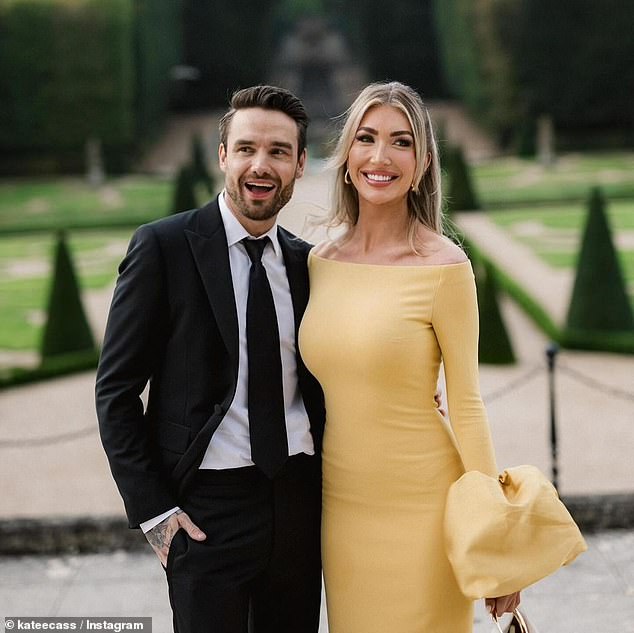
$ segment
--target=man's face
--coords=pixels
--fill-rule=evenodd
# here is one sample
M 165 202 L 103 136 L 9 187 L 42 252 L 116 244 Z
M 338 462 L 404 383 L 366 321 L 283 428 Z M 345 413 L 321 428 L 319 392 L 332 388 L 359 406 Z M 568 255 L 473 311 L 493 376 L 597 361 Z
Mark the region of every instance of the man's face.
M 251 234 L 256 235 L 266 232 L 273 226 L 277 214 L 292 196 L 295 180 L 303 175 L 306 156 L 305 150 L 298 157 L 298 129 L 294 120 L 282 112 L 257 108 L 238 109 L 229 125 L 226 148 L 222 143 L 219 148 L 219 165 L 225 176 L 225 187 L 228 197 L 227 203 L 236 217 Z

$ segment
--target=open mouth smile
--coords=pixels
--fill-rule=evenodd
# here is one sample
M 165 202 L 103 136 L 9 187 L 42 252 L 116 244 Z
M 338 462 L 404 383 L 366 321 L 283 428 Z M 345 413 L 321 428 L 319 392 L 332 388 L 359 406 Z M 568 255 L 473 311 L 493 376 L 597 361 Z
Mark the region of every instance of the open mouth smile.
M 251 193 L 256 196 L 265 196 L 272 192 L 276 187 L 275 185 L 268 182 L 249 181 L 245 183 L 246 189 Z
M 362 172 L 365 180 L 374 185 L 385 185 L 389 184 L 398 178 L 398 176 L 390 174 L 373 172 Z

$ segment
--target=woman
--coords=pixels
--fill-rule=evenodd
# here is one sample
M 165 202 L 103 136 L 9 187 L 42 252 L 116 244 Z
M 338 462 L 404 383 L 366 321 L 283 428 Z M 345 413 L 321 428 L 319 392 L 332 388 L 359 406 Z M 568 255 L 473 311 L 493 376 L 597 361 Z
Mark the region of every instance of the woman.
M 477 362 L 478 317 L 472 268 L 463 251 L 442 232 L 440 166 L 429 115 L 417 93 L 398 82 L 367 86 L 350 107 L 332 160 L 336 173 L 334 220 L 347 228 L 341 239 L 318 246 L 309 257 L 311 296 L 300 330 L 300 345 L 304 361 L 321 383 L 326 397 L 327 420 L 323 451 L 323 560 L 330 633 L 467 633 L 473 629 L 472 603 L 460 593 L 443 548 L 443 511 L 448 488 L 466 470 L 475 469 L 496 477 L 497 469 L 485 411 L 479 393 Z M 437 409 L 434 397 L 441 359 L 444 363 L 451 426 Z M 517 606 L 518 594 L 490 600 L 488 606 L 501 613 Z

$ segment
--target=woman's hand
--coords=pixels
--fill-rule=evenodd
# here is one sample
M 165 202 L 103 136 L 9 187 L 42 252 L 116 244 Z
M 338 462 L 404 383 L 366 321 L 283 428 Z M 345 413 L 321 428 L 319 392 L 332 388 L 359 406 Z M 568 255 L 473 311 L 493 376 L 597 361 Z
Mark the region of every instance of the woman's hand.
M 447 417 L 447 411 L 443 404 L 443 392 L 441 387 L 437 386 L 436 392 L 434 394 L 434 399 L 437 408 L 443 417 Z
M 485 598 L 485 604 L 488 612 L 497 617 L 507 612 L 514 612 L 512 611 L 520 605 L 520 592 L 516 592 L 508 595 L 495 598 Z

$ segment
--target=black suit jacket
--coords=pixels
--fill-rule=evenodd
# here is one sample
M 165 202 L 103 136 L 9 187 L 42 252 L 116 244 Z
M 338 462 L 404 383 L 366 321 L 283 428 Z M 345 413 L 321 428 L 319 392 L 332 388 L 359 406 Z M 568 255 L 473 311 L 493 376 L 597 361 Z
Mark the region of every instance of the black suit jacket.
M 109 315 L 96 382 L 96 402 L 101 436 L 115 481 L 123 498 L 130 526 L 134 527 L 178 504 L 181 492 L 199 465 L 210 440 L 233 400 L 238 374 L 238 324 L 230 270 L 227 242 L 218 204 L 215 199 L 203 208 L 174 215 L 140 227 L 133 236 L 126 256 L 119 267 L 119 275 Z M 297 333 L 308 298 L 307 254 L 311 246 L 280 227 L 278 234 L 291 292 Z M 310 420 L 316 453 L 320 454 L 324 420 L 323 393 L 297 354 L 299 385 Z M 145 412 L 140 396 L 149 380 L 150 386 L 147 407 Z

